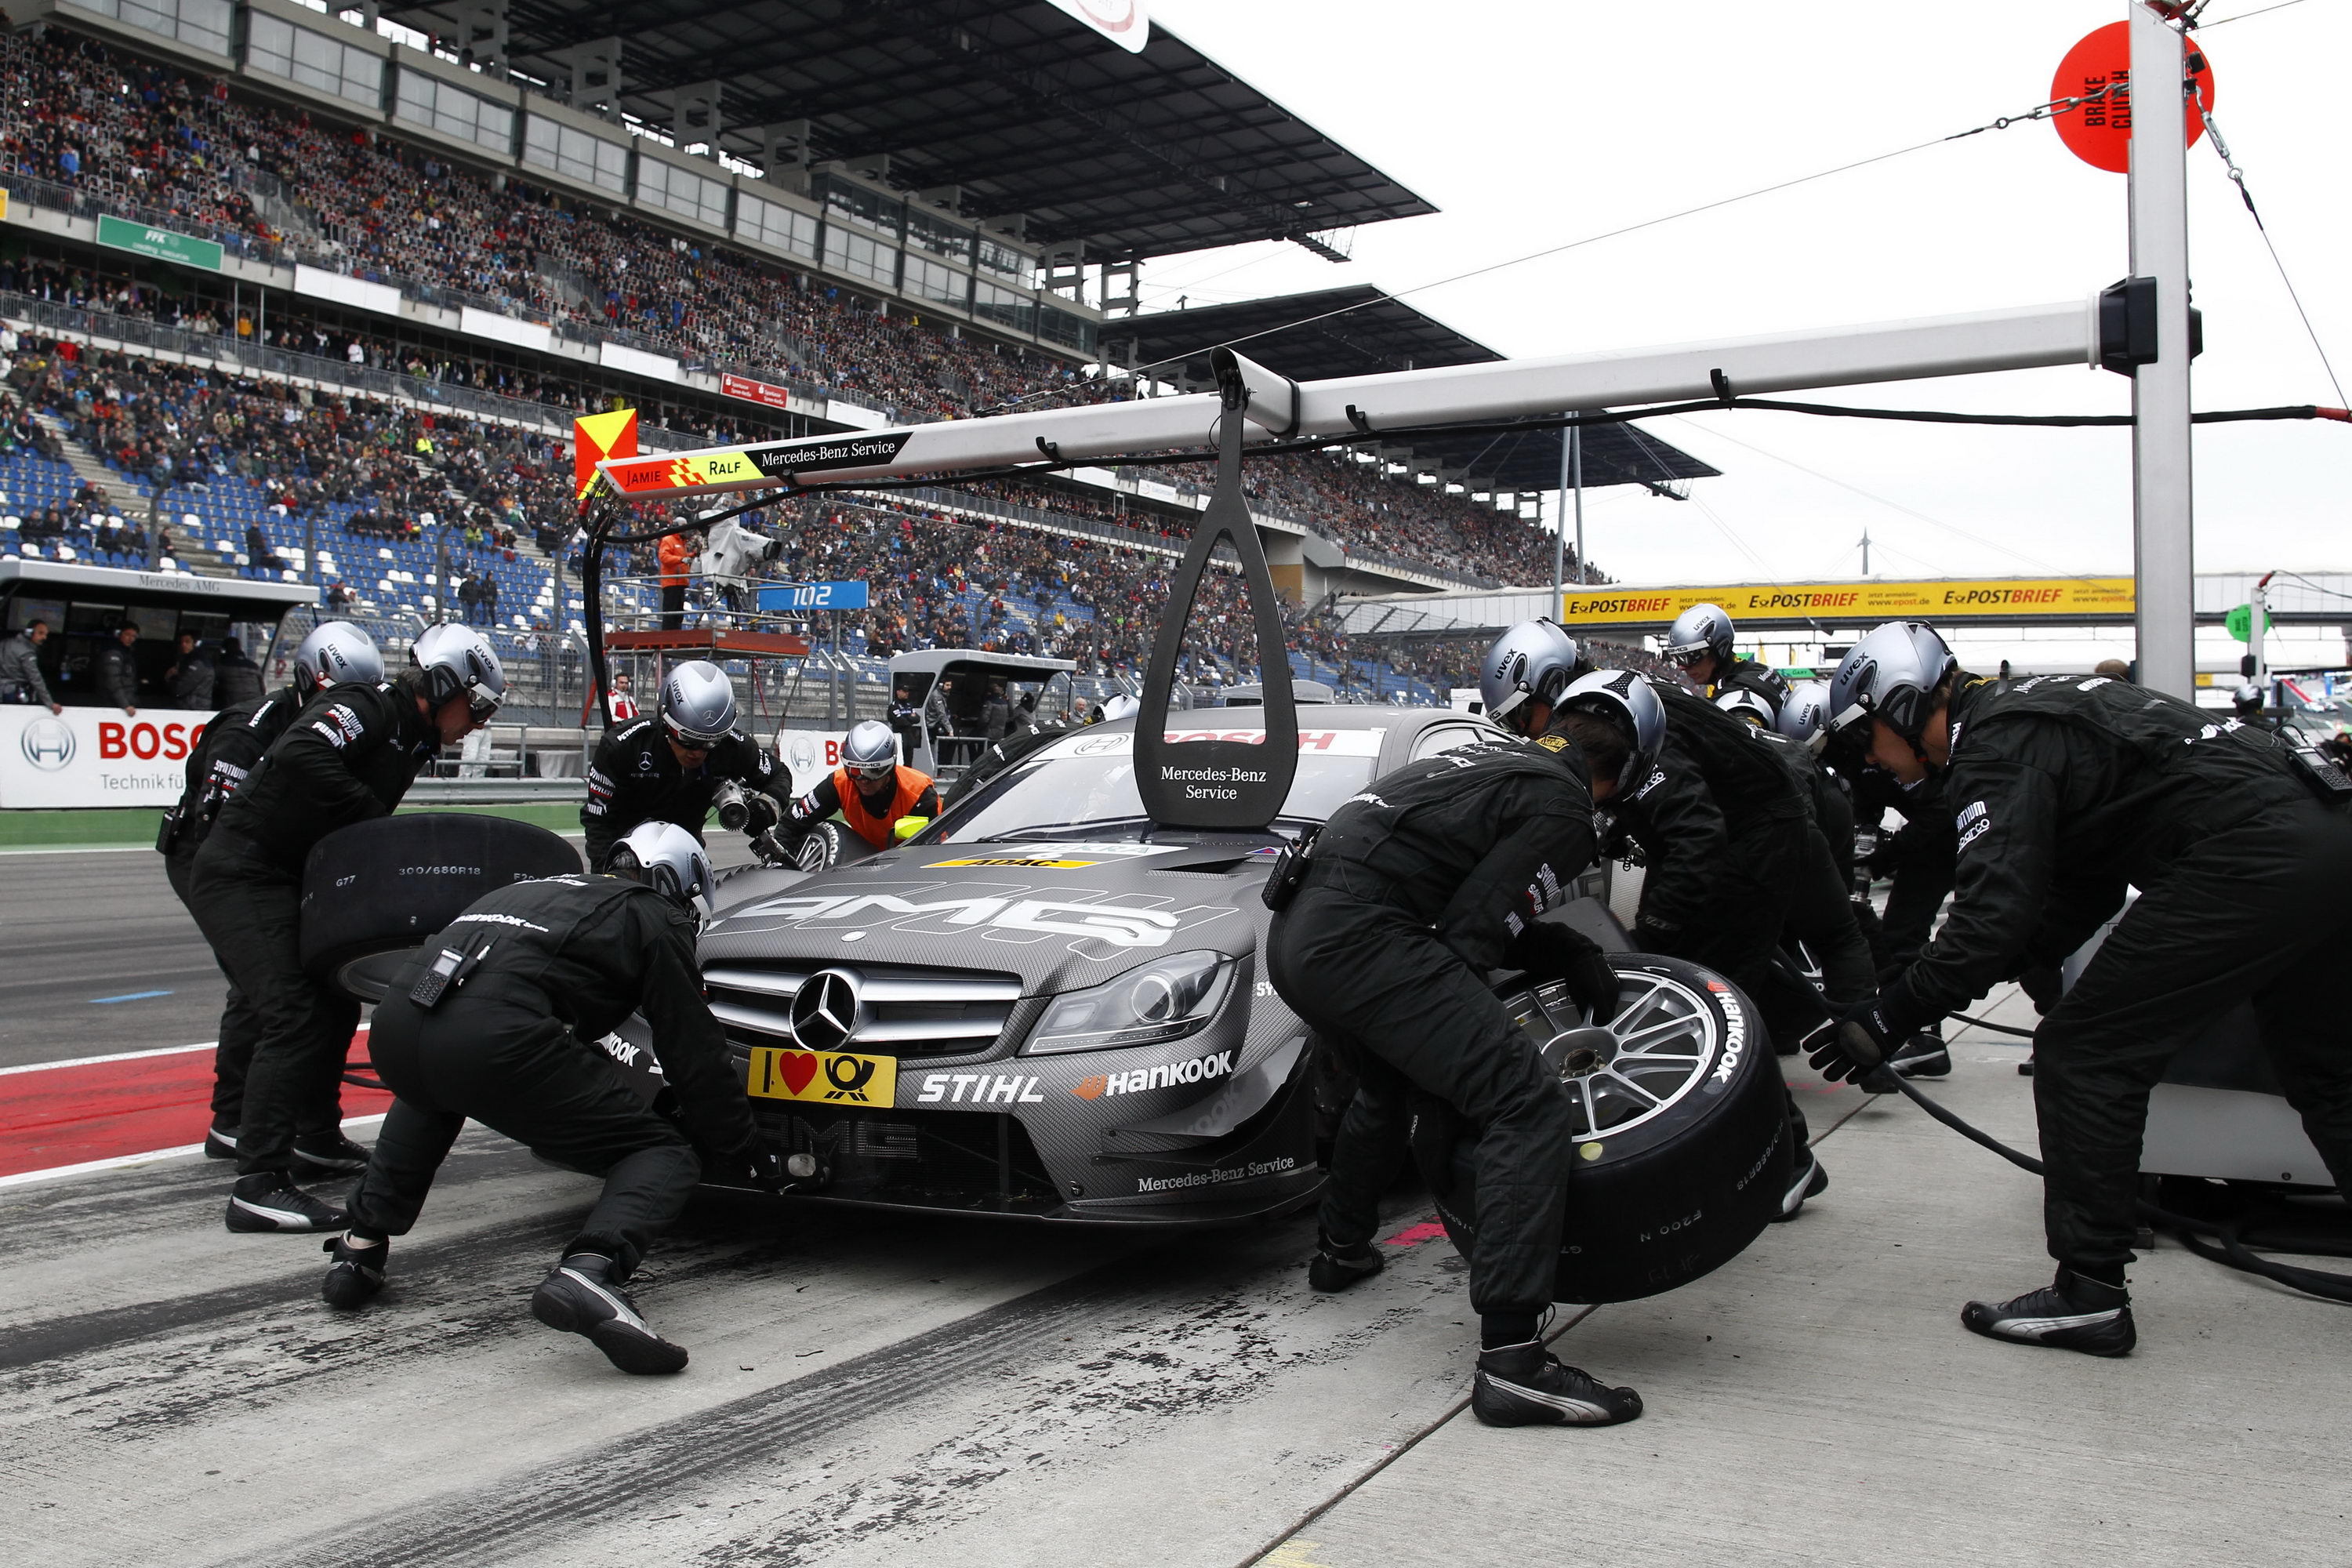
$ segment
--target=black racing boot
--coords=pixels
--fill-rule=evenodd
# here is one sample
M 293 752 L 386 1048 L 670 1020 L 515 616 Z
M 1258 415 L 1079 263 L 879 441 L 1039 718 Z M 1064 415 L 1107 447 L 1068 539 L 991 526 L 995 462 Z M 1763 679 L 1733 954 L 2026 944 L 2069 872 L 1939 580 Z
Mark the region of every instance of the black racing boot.
M 664 1339 L 645 1321 L 614 1274 L 614 1260 L 597 1254 L 568 1254 L 536 1289 L 530 1302 L 533 1314 L 546 1326 L 588 1337 L 619 1370 L 635 1374 L 674 1373 L 687 1367 L 689 1352 Z
M 1340 1291 L 1360 1281 L 1378 1274 L 1384 1267 L 1384 1259 L 1376 1247 L 1363 1242 L 1349 1247 L 1338 1247 L 1318 1232 L 1318 1250 L 1309 1265 L 1309 1283 L 1315 1290 L 1328 1293 Z
M 1948 1076 L 1951 1070 L 1951 1060 L 1945 1041 L 1933 1030 L 1922 1030 L 1914 1033 L 1900 1044 L 1888 1058 L 1886 1066 L 1901 1077 L 1907 1079 L 1941 1079 Z
M 1784 1191 L 1780 1210 L 1772 1218 L 1772 1223 L 1782 1223 L 1793 1218 L 1800 1211 L 1806 1201 L 1825 1190 L 1828 1181 L 1825 1170 L 1810 1148 L 1800 1148 L 1800 1163 L 1792 1172 L 1790 1182 Z
M 287 1232 L 305 1233 L 341 1229 L 348 1223 L 344 1212 L 296 1187 L 289 1172 L 257 1172 L 240 1177 L 235 1184 L 225 1215 L 228 1230 L 242 1233 Z
M 370 1152 L 345 1136 L 339 1128 L 332 1127 L 320 1131 L 298 1134 L 293 1144 L 293 1172 L 302 1179 L 316 1180 L 356 1173 L 366 1167 Z
M 367 1304 L 382 1289 L 388 1256 L 388 1240 L 373 1237 L 369 1245 L 354 1245 L 352 1234 L 330 1238 L 321 1248 L 332 1256 L 331 1266 L 321 1289 L 322 1300 L 331 1307 L 353 1310 Z
M 1539 1341 L 1481 1351 L 1471 1401 L 1474 1414 L 1482 1424 L 1496 1426 L 1539 1425 L 1608 1426 L 1635 1419 L 1643 1412 L 1640 1395 L 1629 1387 L 1606 1387 L 1580 1369 L 1564 1365 Z
M 217 1160 L 235 1160 L 237 1156 L 237 1126 L 215 1123 L 208 1128 L 202 1150 L 206 1158 Z
M 1966 1328 L 1980 1335 L 2021 1343 L 2068 1349 L 2103 1357 L 2126 1356 L 2136 1345 L 2137 1335 L 2126 1287 L 2092 1279 L 2061 1265 L 2053 1284 L 2003 1302 L 1969 1301 L 1960 1317 Z

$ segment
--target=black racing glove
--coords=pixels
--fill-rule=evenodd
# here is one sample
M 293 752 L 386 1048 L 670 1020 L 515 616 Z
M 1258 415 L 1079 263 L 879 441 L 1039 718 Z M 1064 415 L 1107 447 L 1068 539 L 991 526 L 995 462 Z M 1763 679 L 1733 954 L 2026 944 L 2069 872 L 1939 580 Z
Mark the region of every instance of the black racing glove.
M 1811 1065 L 1832 1081 L 1860 1081 L 1882 1066 L 1888 1053 L 1900 1042 L 1938 1017 L 1916 1005 L 1905 980 L 1898 979 L 1874 997 L 1849 1009 L 1822 1044 L 1810 1055 Z
M 1537 921 L 1520 934 L 1513 953 L 1516 964 L 1534 977 L 1561 981 L 1582 1011 L 1595 1022 L 1605 1022 L 1616 1015 L 1619 987 L 1616 973 L 1596 943 L 1571 927 L 1559 922 Z
M 1680 928 L 1658 922 L 1638 920 L 1629 935 L 1634 949 L 1639 952 L 1672 954 L 1679 942 Z
M 747 791 L 744 799 L 748 815 L 745 831 L 748 836 L 756 837 L 775 827 L 782 820 L 782 807 L 772 796 L 760 791 Z

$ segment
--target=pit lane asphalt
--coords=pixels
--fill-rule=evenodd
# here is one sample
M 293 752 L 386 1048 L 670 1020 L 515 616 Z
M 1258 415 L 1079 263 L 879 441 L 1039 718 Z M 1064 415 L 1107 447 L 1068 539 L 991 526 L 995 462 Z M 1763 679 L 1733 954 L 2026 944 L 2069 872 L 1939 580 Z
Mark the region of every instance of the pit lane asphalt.
M 1391 1247 L 1388 1272 L 1338 1298 L 1304 1288 L 1308 1218 L 1184 1238 L 1073 1233 L 708 1195 L 654 1258 L 639 1300 L 695 1357 L 678 1379 L 625 1379 L 583 1342 L 531 1321 L 527 1298 L 594 1191 L 478 1128 L 461 1139 L 416 1234 L 395 1244 L 392 1287 L 368 1312 L 340 1317 L 317 1303 L 317 1242 L 222 1231 L 223 1170 L 191 1157 L 0 1190 L 0 1539 L 49 1568 L 102 1564 L 868 1564 L 1045 1568 L 1389 1568 L 1397 1563 L 1916 1563 L 2336 1561 L 2348 1528 L 2338 1479 L 2352 1378 L 2343 1309 L 2304 1300 L 2165 1248 L 2141 1266 L 2143 1350 L 2121 1363 L 1992 1345 L 1959 1331 L 1952 1312 L 1963 1295 L 2044 1279 L 2034 1184 L 1897 1104 L 1822 1085 L 1791 1072 L 1833 1178 L 1829 1193 L 1716 1274 L 1668 1297 L 1563 1320 L 1562 1355 L 1643 1389 L 1650 1415 L 1611 1432 L 1488 1432 L 1462 1413 L 1473 1340 L 1460 1264 L 1443 1239 Z M 2016 1047 L 1969 1037 L 1946 1097 L 1972 1120 L 2031 1147 L 2030 1083 L 2015 1076 Z M 1426 1201 L 1398 1193 L 1390 1234 L 1423 1217 Z
M 162 856 L 144 847 L 0 853 L 0 1068 L 208 1041 L 215 1038 L 226 986 L 201 934 L 168 886 Z

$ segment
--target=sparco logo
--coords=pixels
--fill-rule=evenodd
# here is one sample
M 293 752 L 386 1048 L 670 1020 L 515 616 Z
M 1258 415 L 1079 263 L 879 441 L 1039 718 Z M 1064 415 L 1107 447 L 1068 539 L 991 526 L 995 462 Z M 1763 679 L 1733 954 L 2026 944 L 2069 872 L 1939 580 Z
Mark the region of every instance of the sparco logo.
M 24 756 L 34 767 L 46 771 L 59 771 L 69 765 L 76 752 L 77 742 L 71 728 L 54 717 L 43 717 L 27 725 L 22 732 L 20 743 Z

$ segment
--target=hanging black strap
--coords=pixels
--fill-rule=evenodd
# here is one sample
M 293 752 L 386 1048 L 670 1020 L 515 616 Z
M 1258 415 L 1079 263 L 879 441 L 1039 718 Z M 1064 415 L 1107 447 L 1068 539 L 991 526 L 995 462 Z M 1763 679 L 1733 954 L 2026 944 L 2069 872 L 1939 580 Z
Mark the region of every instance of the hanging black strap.
M 1297 770 L 1297 726 L 1286 637 L 1265 556 L 1243 492 L 1241 472 L 1244 415 L 1250 396 L 1239 373 L 1221 365 L 1222 415 L 1219 428 L 1219 473 L 1212 501 L 1196 524 L 1158 628 L 1137 723 L 1135 748 L 1137 782 L 1145 810 L 1157 824 L 1169 826 L 1243 830 L 1266 827 L 1281 812 Z M 1256 637 L 1263 695 L 1261 743 L 1226 739 L 1171 740 L 1170 708 L 1185 629 L 1218 541 L 1228 541 L 1240 559 Z

